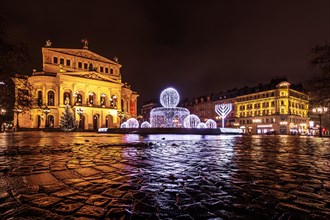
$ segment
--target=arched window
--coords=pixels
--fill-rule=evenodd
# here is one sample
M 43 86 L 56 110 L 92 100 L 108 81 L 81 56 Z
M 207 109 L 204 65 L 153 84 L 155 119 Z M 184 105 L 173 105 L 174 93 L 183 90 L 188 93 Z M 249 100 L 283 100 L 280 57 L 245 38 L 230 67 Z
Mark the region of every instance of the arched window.
M 71 97 L 69 92 L 64 92 L 63 97 L 63 104 L 67 104 L 71 105 Z
M 38 93 L 37 98 L 38 96 L 37 100 L 37 104 L 39 107 L 42 106 L 43 103 L 42 98 L 42 91 L 38 91 Z
M 47 119 L 48 121 L 47 125 L 49 126 L 47 127 L 53 128 L 54 126 L 54 116 L 52 115 L 48 115 Z
M 102 94 L 100 98 L 100 103 L 103 107 L 106 103 L 106 95 L 104 94 Z
M 94 94 L 93 93 L 89 93 L 89 96 L 88 103 L 92 105 L 93 103 L 93 96 Z
M 117 108 L 117 96 L 116 95 L 112 95 L 110 99 L 109 98 L 110 102 L 110 107 L 113 108 Z
M 54 92 L 53 91 L 49 91 L 47 96 L 48 98 L 47 105 L 50 106 L 54 106 L 55 100 Z
M 82 95 L 81 94 L 77 94 L 77 104 L 80 105 L 82 104 Z

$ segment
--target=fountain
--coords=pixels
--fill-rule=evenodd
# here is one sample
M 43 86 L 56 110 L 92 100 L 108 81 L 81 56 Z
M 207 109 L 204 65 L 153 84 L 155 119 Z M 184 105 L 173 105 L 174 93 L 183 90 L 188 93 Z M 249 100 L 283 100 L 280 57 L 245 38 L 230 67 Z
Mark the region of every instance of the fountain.
M 178 93 L 175 89 L 171 88 L 167 88 L 161 93 L 160 98 L 160 102 L 163 107 L 160 107 L 152 109 L 150 113 L 150 121 L 151 127 L 156 128 L 182 128 L 183 126 L 184 120 L 190 113 L 188 109 L 176 106 L 179 104 L 180 98 Z
M 160 96 L 160 102 L 162 107 L 153 108 L 150 112 L 150 123 L 146 121 L 139 126 L 139 122 L 134 118 L 130 118 L 125 122 L 122 123 L 119 129 L 113 128 L 100 128 L 98 132 L 117 133 L 129 133 L 152 134 L 201 134 L 205 135 L 210 134 L 216 135 L 222 133 L 239 133 L 242 131 L 235 131 L 238 129 L 232 128 L 227 129 L 225 128 L 217 129 L 216 122 L 209 118 L 205 123 L 200 121 L 199 116 L 190 113 L 188 109 L 181 107 L 176 107 L 179 103 L 180 99 L 179 93 L 173 88 L 168 88 L 163 90 Z M 217 114 L 222 117 L 222 121 L 226 117 L 231 110 L 231 105 L 222 104 L 220 105 L 216 105 L 215 110 Z

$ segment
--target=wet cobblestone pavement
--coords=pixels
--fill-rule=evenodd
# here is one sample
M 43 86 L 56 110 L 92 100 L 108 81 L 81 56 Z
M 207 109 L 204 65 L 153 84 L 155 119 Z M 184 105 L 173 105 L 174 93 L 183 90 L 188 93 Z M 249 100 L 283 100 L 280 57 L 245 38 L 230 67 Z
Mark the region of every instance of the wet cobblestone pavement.
M 12 133 L 0 134 L 0 219 L 282 219 L 330 219 L 330 138 L 286 136 L 222 136 L 160 135 L 143 137 L 136 135 L 113 135 L 89 133 L 45 133 L 41 132 L 29 133 Z

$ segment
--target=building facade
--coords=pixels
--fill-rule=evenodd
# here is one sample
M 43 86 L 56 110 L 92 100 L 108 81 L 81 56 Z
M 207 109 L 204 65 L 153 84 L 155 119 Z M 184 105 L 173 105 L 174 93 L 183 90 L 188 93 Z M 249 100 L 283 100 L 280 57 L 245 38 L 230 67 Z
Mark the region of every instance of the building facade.
M 189 107 L 192 114 L 195 114 L 204 120 L 213 119 L 217 122 L 218 127 L 222 126 L 221 118 L 215 113 L 215 106 L 219 104 L 232 103 L 232 110 L 225 120 L 225 127 L 233 127 L 243 129 L 245 133 L 252 134 L 303 134 L 308 132 L 309 122 L 308 114 L 309 104 L 309 97 L 293 85 L 286 81 L 274 80 L 267 84 L 263 85 L 261 84 L 255 87 L 251 88 L 246 87 L 241 89 L 235 89 L 220 93 L 212 97 L 212 111 L 209 111 L 211 102 L 198 99 L 185 105 Z
M 53 48 L 49 45 L 42 48 L 42 56 L 43 72 L 34 72 L 28 79 L 32 89 L 31 91 L 34 103 L 29 111 L 19 113 L 15 115 L 14 123 L 16 127 L 19 120 L 19 128 L 40 128 L 49 127 L 58 128 L 60 123 L 60 118 L 67 104 L 71 107 L 74 113 L 77 124 L 80 129 L 94 130 L 103 127 L 119 127 L 122 120 L 126 118 L 137 116 L 137 102 L 138 94 L 132 90 L 128 84 L 122 82 L 120 70 L 121 66 L 116 58 L 114 62 L 87 49 L 79 49 Z

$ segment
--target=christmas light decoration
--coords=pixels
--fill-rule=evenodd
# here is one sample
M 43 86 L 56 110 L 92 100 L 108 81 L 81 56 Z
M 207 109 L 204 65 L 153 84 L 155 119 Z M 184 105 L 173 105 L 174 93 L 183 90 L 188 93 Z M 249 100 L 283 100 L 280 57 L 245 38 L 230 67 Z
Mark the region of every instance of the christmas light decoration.
M 179 104 L 180 98 L 178 92 L 173 88 L 168 88 L 164 90 L 163 90 L 160 96 L 160 101 L 163 107 L 160 107 L 152 109 L 150 113 L 150 121 L 151 127 L 161 128 L 162 127 L 179 127 L 177 128 L 183 127 L 183 122 L 184 120 L 190 113 L 188 109 L 180 107 L 175 107 Z
M 184 119 L 184 127 L 187 128 L 197 128 L 198 124 L 200 123 L 200 121 L 199 117 L 193 114 L 189 115 Z
M 223 103 L 225 104 L 221 104 L 215 105 L 215 112 L 221 117 L 222 121 L 222 128 L 224 128 L 224 120 L 227 115 L 232 111 L 232 104 L 230 103 Z
M 123 122 L 120 127 L 123 128 L 128 128 L 128 123 L 127 122 Z
M 198 124 L 197 128 L 199 128 L 203 129 L 207 128 L 205 123 L 202 122 Z
M 205 123 L 205 124 L 207 128 L 216 129 L 217 127 L 216 122 L 214 120 L 210 119 L 208 119 Z
M 137 119 L 133 118 L 130 118 L 127 120 L 128 128 L 138 128 L 139 126 L 139 121 L 138 123 Z
M 163 90 L 160 96 L 160 103 L 161 103 L 163 107 L 169 108 L 173 108 L 177 106 L 180 100 L 179 93 L 173 88 L 168 88 L 164 90 Z
M 142 123 L 140 127 L 143 128 L 150 128 L 151 126 L 152 125 L 148 122 L 146 121 Z

